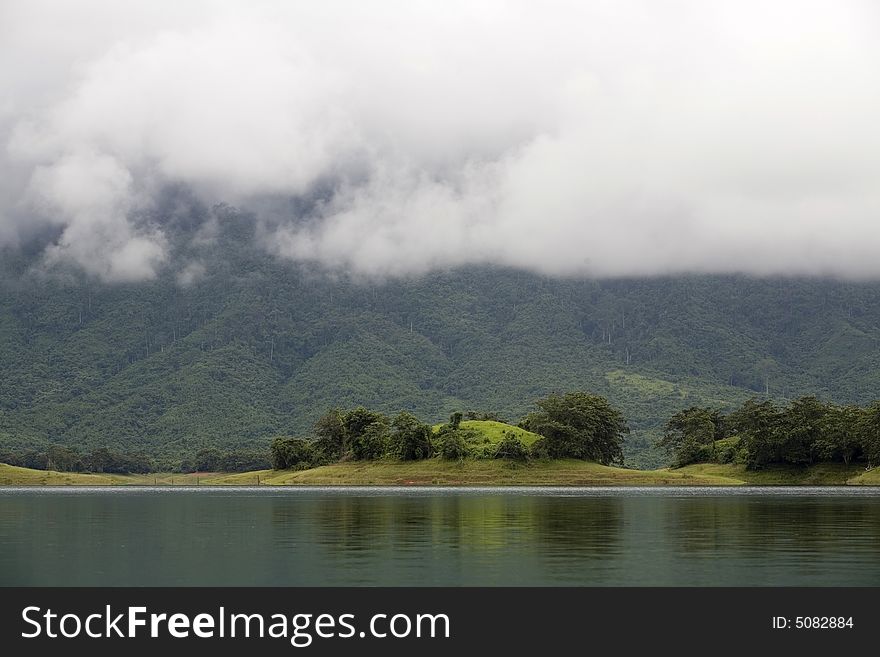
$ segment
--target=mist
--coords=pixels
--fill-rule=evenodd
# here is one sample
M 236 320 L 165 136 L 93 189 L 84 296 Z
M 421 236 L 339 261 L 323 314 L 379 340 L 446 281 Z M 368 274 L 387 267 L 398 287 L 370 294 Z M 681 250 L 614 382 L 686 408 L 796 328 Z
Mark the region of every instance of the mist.
M 272 199 L 308 199 L 301 212 L 255 217 L 268 256 L 365 277 L 408 276 L 470 264 L 511 266 L 550 275 L 637 276 L 695 272 L 827 276 L 867 279 L 880 277 L 880 11 L 869 1 L 697 2 L 390 2 L 57 2 L 8 0 L 0 6 L 0 245 L 13 248 L 34 232 L 51 226 L 57 236 L 42 253 L 43 266 L 73 266 L 105 281 L 146 281 L 172 265 L 171 246 L 154 209 L 168 185 L 184 186 L 206 202 L 264 209 Z M 181 285 L 191 285 L 210 273 L 200 260 L 175 272 Z

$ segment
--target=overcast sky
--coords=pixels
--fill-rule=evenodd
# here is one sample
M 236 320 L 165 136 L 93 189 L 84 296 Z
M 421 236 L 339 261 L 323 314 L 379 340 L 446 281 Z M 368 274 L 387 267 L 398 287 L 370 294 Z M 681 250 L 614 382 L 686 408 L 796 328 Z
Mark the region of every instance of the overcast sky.
M 0 12 L 0 244 L 15 245 L 37 228 L 54 225 L 61 235 L 43 256 L 46 263 L 72 263 L 105 280 L 148 280 L 169 264 L 169 244 L 160 226 L 143 220 L 164 185 L 185 184 L 206 201 L 264 208 L 266 198 L 313 197 L 316 189 L 334 190 L 306 216 L 275 218 L 265 248 L 274 256 L 372 276 L 420 274 L 433 268 L 479 263 L 510 265 L 549 274 L 613 276 L 701 271 L 880 277 L 880 5 L 870 0 L 623 0 L 564 2 L 337 1 L 305 2 L 2 0 Z

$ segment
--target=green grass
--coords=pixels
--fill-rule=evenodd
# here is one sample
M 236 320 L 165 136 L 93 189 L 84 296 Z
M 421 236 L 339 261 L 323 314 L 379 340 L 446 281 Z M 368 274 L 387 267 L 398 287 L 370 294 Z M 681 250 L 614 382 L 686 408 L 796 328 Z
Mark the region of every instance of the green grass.
M 271 485 L 473 485 L 645 486 L 802 485 L 880 485 L 880 467 L 867 473 L 863 466 L 828 463 L 805 467 L 783 466 L 750 472 L 741 464 L 696 464 L 677 469 L 637 470 L 606 466 L 577 460 L 533 461 L 526 464 L 516 464 L 494 459 L 468 459 L 461 461 L 447 461 L 435 458 L 421 461 L 403 462 L 390 460 L 345 462 L 301 471 L 282 471 L 266 470 L 241 473 L 217 473 L 126 475 L 106 475 L 41 471 L 0 464 L 0 486 L 151 485 L 225 485 L 234 486 Z
M 512 434 L 520 440 L 528 447 L 541 437 L 539 435 L 506 423 L 494 421 L 472 420 L 466 420 L 461 422 L 460 426 L 465 429 L 475 430 L 481 433 L 488 443 L 494 444 L 498 444 L 502 441 L 506 434 Z M 443 425 L 438 423 L 432 428 L 435 432 Z
M 194 473 L 190 474 L 168 473 L 132 474 L 128 475 L 112 474 L 91 474 L 36 470 L 0 463 L 0 486 L 57 486 L 80 485 L 105 486 L 110 485 L 189 485 L 206 484 L 213 480 L 228 475 L 213 473 Z
M 108 485 L 112 483 L 109 476 L 36 470 L 4 464 L 0 464 L 0 485 L 9 486 L 23 486 L 32 485 L 36 486 L 69 485 Z
M 622 370 L 613 370 L 606 373 L 605 378 L 610 386 L 630 389 L 641 395 L 651 397 L 670 395 L 676 395 L 683 398 L 687 396 L 675 383 L 661 379 L 650 377 L 635 373 L 626 372 Z
M 847 481 L 848 484 L 853 485 L 880 485 L 880 468 L 874 468 L 867 472 L 863 466 L 858 468 L 855 475 Z
M 353 461 L 299 471 L 268 471 L 230 475 L 212 480 L 212 484 L 252 484 L 258 473 L 262 484 L 275 485 L 564 485 L 578 486 L 723 485 L 733 483 L 726 478 L 664 470 L 646 471 L 624 469 L 575 460 L 537 461 L 526 464 L 517 464 L 491 459 L 448 461 L 435 458 L 421 461 L 402 462 L 386 460 L 378 461 Z
M 819 486 L 855 484 L 880 484 L 880 472 L 872 477 L 859 481 L 860 475 L 866 476 L 863 465 L 845 465 L 841 463 L 822 463 L 805 467 L 780 465 L 756 471 L 748 470 L 742 464 L 721 464 L 707 463 L 691 465 L 669 471 L 691 474 L 698 476 L 710 476 L 728 479 L 733 483 L 756 485 L 780 486 L 813 485 Z

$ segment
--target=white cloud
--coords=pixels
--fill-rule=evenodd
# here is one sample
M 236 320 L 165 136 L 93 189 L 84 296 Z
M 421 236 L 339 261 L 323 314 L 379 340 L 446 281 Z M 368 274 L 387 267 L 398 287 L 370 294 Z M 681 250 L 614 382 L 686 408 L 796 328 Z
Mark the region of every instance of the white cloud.
M 0 106 L 0 135 L 7 134 L 6 166 L 30 183 L 20 199 L 6 187 L 0 198 L 9 207 L 26 202 L 31 219 L 63 225 L 62 239 L 47 254 L 50 259 L 68 258 L 105 279 L 151 277 L 167 255 L 165 236 L 139 219 L 153 192 L 167 182 L 187 184 L 209 199 L 245 205 L 264 197 L 309 195 L 318 185 L 333 192 L 309 214 L 275 226 L 267 244 L 279 256 L 370 275 L 403 275 L 471 263 L 496 263 L 556 274 L 630 275 L 690 271 L 825 274 L 865 277 L 880 276 L 880 132 L 875 128 L 880 106 L 880 15 L 871 2 L 825 0 L 722 3 L 597 2 L 297 3 L 145 3 L 129 13 L 112 3 L 84 2 L 54 13 L 31 3 L 9 2 L 4 11 L 15 36 L 0 46 L 0 78 L 13 88 L 13 101 Z M 1 219 L 0 239 L 16 233 L 12 218 Z M 56 44 L 48 35 L 71 34 Z
M 179 286 L 183 288 L 188 288 L 203 278 L 206 272 L 206 267 L 201 261 L 195 261 L 189 263 L 177 273 L 176 279 Z

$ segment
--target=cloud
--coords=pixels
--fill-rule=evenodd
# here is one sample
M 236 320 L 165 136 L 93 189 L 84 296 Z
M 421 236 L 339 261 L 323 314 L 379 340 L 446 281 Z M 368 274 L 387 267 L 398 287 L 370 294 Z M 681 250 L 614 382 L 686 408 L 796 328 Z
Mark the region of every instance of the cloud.
M 189 263 L 177 273 L 176 278 L 178 285 L 183 288 L 188 288 L 203 278 L 206 272 L 206 267 L 201 261 L 195 261 Z
M 880 273 L 880 132 L 876 128 L 880 107 L 880 14 L 871 2 L 823 0 L 723 3 L 580 2 L 361 3 L 337 1 L 322 3 L 255 2 L 155 3 L 124 11 L 113 3 L 79 2 L 53 13 L 38 3 L 6 2 L 0 45 L 0 81 L 14 91 L 0 109 L 0 135 L 8 144 L 2 165 L 19 184 L 0 185 L 0 239 L 11 243 L 27 222 L 59 225 L 61 238 L 45 252 L 48 262 L 69 261 L 108 281 L 154 277 L 169 257 L 169 239 L 146 218 L 157 193 L 167 184 L 186 185 L 207 200 L 265 209 L 269 199 L 301 197 L 304 210 L 267 220 L 265 244 L 275 256 L 370 276 L 400 276 L 479 262 L 519 267 L 554 275 L 647 275 L 680 272 L 734 272 L 877 277 Z

